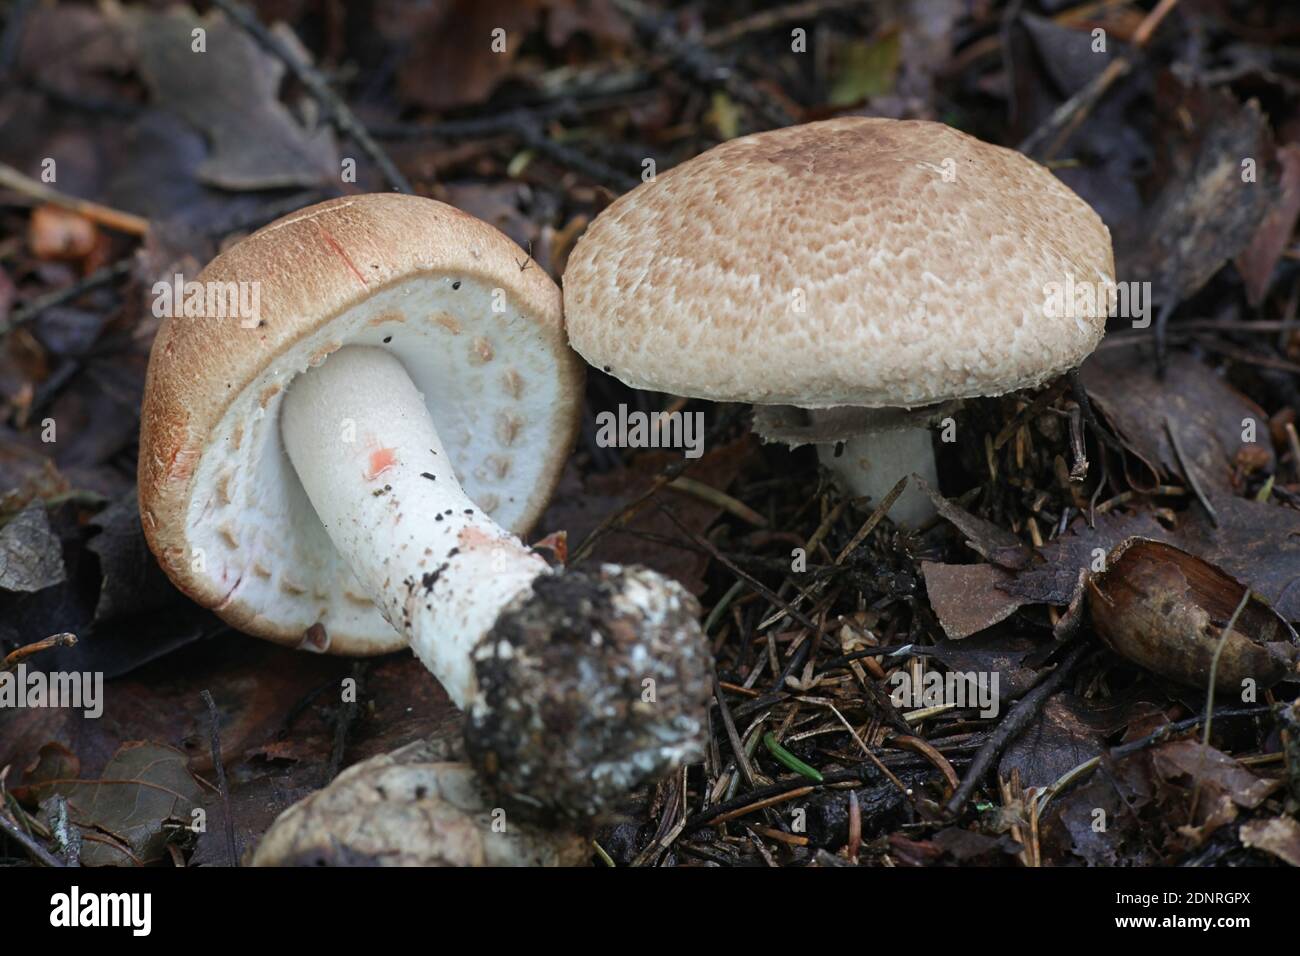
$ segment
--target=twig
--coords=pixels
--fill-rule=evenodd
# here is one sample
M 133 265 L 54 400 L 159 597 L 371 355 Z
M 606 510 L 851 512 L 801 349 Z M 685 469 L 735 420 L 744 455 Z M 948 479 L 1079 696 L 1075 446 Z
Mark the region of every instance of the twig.
M 672 510 L 661 505 L 660 510 L 685 534 L 734 575 L 744 581 L 748 586 L 774 605 L 783 609 L 788 616 L 811 631 L 816 635 L 820 630 L 816 623 L 779 597 L 776 593 L 728 559 L 706 538 L 687 527 Z
M 844 562 L 880 522 L 906 487 L 909 477 L 905 475 L 891 489 L 877 505 L 867 520 L 844 547 L 837 556 L 834 563 L 838 566 Z
M 789 126 L 795 120 L 786 110 L 749 84 L 736 69 L 725 64 L 712 52 L 700 44 L 683 37 L 674 30 L 666 17 L 657 13 L 638 0 L 613 0 L 615 7 L 634 21 L 643 34 L 651 37 L 653 46 L 692 75 L 697 81 L 714 86 L 720 86 L 732 97 L 748 106 L 771 127 Z
M 357 661 L 352 664 L 351 677 L 355 685 L 355 694 L 352 700 L 344 702 L 337 717 L 334 741 L 330 760 L 327 770 L 326 783 L 334 779 L 342 768 L 348 736 L 359 712 L 362 683 L 365 673 L 365 665 L 363 661 Z
M 15 310 L 6 321 L 0 323 L 0 337 L 21 325 L 33 319 L 44 311 L 70 301 L 90 290 L 109 283 L 122 276 L 129 274 L 132 266 L 132 258 L 128 256 L 107 266 L 103 267 L 75 282 L 34 299 Z
M 721 689 L 716 673 L 713 674 L 714 695 L 722 715 L 724 726 L 738 766 L 748 785 L 753 789 L 756 785 L 756 777 Z
M 768 522 L 764 517 L 742 502 L 720 490 L 697 480 L 685 476 L 674 479 L 667 487 L 689 495 L 725 511 L 758 528 L 767 528 Z
M 1219 524 L 1217 513 L 1206 494 L 1204 493 L 1196 476 L 1194 467 L 1188 461 L 1182 450 L 1176 431 L 1168 417 L 1166 417 L 1164 424 L 1176 457 L 1182 469 L 1188 484 L 1206 511 L 1213 526 L 1217 528 Z
M 1176 722 L 1166 724 L 1144 737 L 1111 748 L 1106 755 L 1112 761 L 1122 759 L 1161 743 L 1176 734 L 1194 729 L 1206 719 L 1205 713 Z M 1082 778 L 1101 764 L 1102 756 L 1096 756 L 1072 768 L 1036 796 L 1040 814 L 1052 798 L 1076 781 Z M 1269 704 L 1223 710 L 1218 714 L 1222 717 L 1262 716 L 1272 711 Z
M 21 845 L 39 862 L 48 867 L 59 868 L 64 868 L 66 864 L 53 855 L 36 841 L 4 812 L 0 810 L 0 828 L 12 839 Z
M 721 28 L 706 33 L 699 42 L 706 47 L 718 47 L 728 45 L 755 33 L 771 31 L 799 21 L 814 20 L 824 14 L 868 5 L 868 0 L 802 0 L 780 7 L 762 11 L 734 21 Z
M 820 788 L 846 783 L 864 785 L 869 781 L 864 767 L 857 770 L 838 771 L 824 774 L 822 785 L 810 786 L 805 778 L 793 777 L 710 806 L 685 821 L 684 832 L 688 833 L 706 826 L 724 822 L 753 811 L 790 799 L 796 798 Z
M 1212 661 L 1209 674 L 1204 726 L 1201 747 L 1199 751 L 1198 770 L 1195 776 L 1195 784 L 1188 806 L 1188 826 L 1194 825 L 1204 778 L 1204 769 L 1210 742 L 1218 665 L 1228 639 L 1232 633 L 1241 614 L 1252 596 L 1251 590 L 1247 588 L 1231 616 L 1221 632 Z
M 1061 688 L 1074 669 L 1091 649 L 1089 643 L 1080 643 L 1064 658 L 1053 673 L 1021 698 L 1007 716 L 991 734 L 974 757 L 963 781 L 945 807 L 947 814 L 953 817 L 958 816 L 982 780 L 991 770 L 1003 751 L 1036 717 L 1049 698 Z
M 806 795 L 812 792 L 815 788 L 811 786 L 804 786 L 799 788 L 754 801 L 729 812 L 721 814 L 711 821 L 715 824 L 721 824 L 756 811 L 766 809 L 777 804 Z
M 11 670 L 24 660 L 40 652 L 58 647 L 74 646 L 77 642 L 76 636 L 68 631 L 20 647 L 10 653 L 0 661 L 0 672 L 5 672 Z
M 620 193 L 629 191 L 640 184 L 640 180 L 617 170 L 603 161 L 594 159 L 558 141 L 547 134 L 541 123 L 530 116 L 522 125 L 520 133 L 525 144 L 555 162 L 578 172 L 599 183 L 603 184 Z
M 10 189 L 18 193 L 74 212 L 86 219 L 108 228 L 139 237 L 146 235 L 150 226 L 149 219 L 100 204 L 67 195 L 25 174 L 6 163 L 0 162 L 0 187 Z
M 1053 158 L 1069 139 L 1112 85 L 1132 69 L 1134 61 L 1128 56 L 1119 56 L 1112 60 L 1101 73 L 1060 106 L 1027 138 L 1018 147 L 1019 151 L 1028 155 L 1037 155 L 1043 161 Z M 1180 0 L 1160 0 L 1156 7 L 1144 18 L 1134 33 L 1132 45 L 1135 54 L 1143 50 L 1160 24 L 1177 5 Z
M 1247 588 L 1236 608 L 1223 629 L 1212 660 L 1209 677 L 1206 708 L 1204 719 L 1203 746 L 1209 746 L 1212 725 L 1216 679 L 1220 659 L 1228 638 L 1232 633 L 1240 616 L 1252 597 L 1252 591 Z
M 221 798 L 227 847 L 232 867 L 239 866 L 229 791 L 221 751 L 219 732 L 219 717 L 215 702 L 209 690 L 203 689 L 201 696 L 207 707 L 210 719 L 210 747 L 218 789 Z
M 1084 421 L 1102 443 L 1122 454 L 1124 450 L 1123 446 L 1100 422 L 1083 381 L 1079 369 L 1075 368 L 1067 372 L 1065 376 L 1072 394 L 1080 409 Z
M 391 186 L 398 191 L 409 194 L 414 192 L 412 186 L 339 95 L 334 92 L 320 72 L 299 58 L 295 51 L 262 24 L 255 13 L 234 0 L 213 0 L 213 5 L 221 10 L 235 23 L 251 35 L 262 47 L 285 63 L 298 79 L 327 112 L 340 132 L 354 140 L 378 167 Z
M 71 821 L 67 798 L 61 793 L 53 796 L 52 832 L 62 851 L 65 864 L 70 867 L 79 867 L 82 844 L 81 830 Z

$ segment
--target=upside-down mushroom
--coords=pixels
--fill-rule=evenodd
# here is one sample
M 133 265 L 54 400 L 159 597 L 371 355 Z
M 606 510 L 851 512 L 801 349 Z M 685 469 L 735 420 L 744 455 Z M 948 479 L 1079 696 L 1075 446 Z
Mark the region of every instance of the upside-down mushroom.
M 466 746 L 488 786 L 522 804 L 574 819 L 596 815 L 638 783 L 663 773 L 698 751 L 709 693 L 708 656 L 692 595 L 649 569 L 609 566 L 558 573 L 518 538 L 542 513 L 578 428 L 584 368 L 566 345 L 557 287 L 516 245 L 487 224 L 442 203 L 406 196 L 365 194 L 309 207 L 269 225 L 217 257 L 197 278 L 201 289 L 256 282 L 259 317 L 166 318 L 153 346 L 143 408 L 139 484 L 142 521 L 150 544 L 179 588 L 244 632 L 305 648 L 344 654 L 379 654 L 409 645 L 467 713 Z

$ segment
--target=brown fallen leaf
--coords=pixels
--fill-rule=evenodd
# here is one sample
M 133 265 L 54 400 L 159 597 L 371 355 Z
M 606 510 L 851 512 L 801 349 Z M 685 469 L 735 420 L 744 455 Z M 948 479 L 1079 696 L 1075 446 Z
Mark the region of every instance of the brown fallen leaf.
M 1081 590 L 1080 573 L 1101 569 L 1104 556 L 1129 537 L 1163 538 L 1167 532 L 1150 513 L 1145 511 L 1133 514 L 1110 512 L 1097 515 L 1095 525 L 1090 528 L 1084 518 L 1077 519 L 1066 532 L 1037 551 L 1043 560 L 1020 571 L 1010 580 L 997 586 L 1027 603 L 1068 606 Z
M 1024 787 L 1048 787 L 1073 768 L 1105 752 L 1107 738 L 1124 729 L 1130 722 L 1160 713 L 1159 706 L 1135 692 L 1129 696 L 1102 701 L 1092 701 L 1070 693 L 1059 694 L 1049 699 L 1040 715 L 1008 746 L 999 763 L 999 774 L 1008 780 L 1013 771 L 1018 770 Z
M 980 517 L 974 515 L 952 502 L 944 498 L 920 476 L 913 474 L 909 480 L 929 496 L 939 514 L 957 528 L 966 538 L 967 545 L 987 560 L 1002 567 L 1014 570 L 1025 568 L 1032 560 L 1032 549 L 1012 532 Z
M 80 761 L 76 754 L 60 743 L 52 741 L 42 746 L 30 764 L 23 769 L 23 784 L 12 789 L 15 798 L 24 803 L 33 804 L 40 802 L 35 788 L 57 780 L 77 779 L 80 774 Z
M 1223 692 L 1240 693 L 1247 680 L 1267 689 L 1286 677 L 1296 677 L 1296 662 L 1300 654 L 1295 631 L 1270 607 L 1252 595 L 1225 639 L 1222 634 L 1245 594 L 1244 586 L 1213 565 L 1165 543 L 1138 538 L 1125 541 L 1107 557 L 1105 570 L 1088 578 L 1089 606 L 1097 634 L 1111 650 L 1151 672 L 1191 687 L 1205 687 L 1215 666 L 1215 687 Z
M 138 51 L 138 67 L 158 105 L 206 133 L 212 152 L 197 170 L 200 181 L 234 191 L 318 185 L 338 180 L 340 166 L 333 135 L 327 127 L 304 128 L 278 97 L 286 67 L 281 61 L 261 49 L 249 35 L 217 13 L 202 18 L 188 8 L 174 7 L 162 12 L 132 8 L 122 15 L 122 27 Z M 205 30 L 208 53 L 192 52 L 192 30 Z
M 1157 785 L 1152 771 L 1149 752 L 1144 751 L 1115 762 L 1103 755 L 1102 766 L 1081 784 L 1052 801 L 1040 823 L 1041 842 L 1049 848 L 1055 847 L 1094 866 L 1149 866 L 1167 863 L 1163 850 L 1164 836 L 1157 817 L 1155 827 L 1150 822 L 1150 809 L 1156 797 Z
M 1281 860 L 1291 866 L 1300 867 L 1300 824 L 1292 817 L 1281 816 L 1263 820 L 1252 820 L 1243 824 L 1239 831 L 1239 838 L 1244 846 L 1264 851 Z
M 1278 148 L 1277 156 L 1281 169 L 1279 198 L 1259 225 L 1249 244 L 1236 258 L 1235 263 L 1244 283 L 1249 305 L 1258 306 L 1266 296 L 1276 267 L 1293 235 L 1300 212 L 1300 144 L 1288 143 Z
M 1240 809 L 1254 809 L 1279 788 L 1281 782 L 1258 777 L 1227 754 L 1194 740 L 1179 740 L 1156 747 L 1152 752 L 1152 766 L 1162 785 L 1164 802 L 1171 805 L 1167 819 L 1191 819 L 1193 823 L 1178 827 L 1178 835 L 1186 845 L 1199 846 L 1218 829 L 1234 820 Z
M 1185 85 L 1168 72 L 1162 76 L 1157 95 L 1158 115 L 1166 120 L 1167 167 L 1164 184 L 1146 214 L 1141 247 L 1136 250 L 1120 250 L 1120 274 L 1129 281 L 1152 281 L 1156 298 L 1176 305 L 1200 289 L 1224 263 L 1238 254 L 1251 239 L 1268 210 L 1275 205 L 1278 191 L 1273 146 L 1268 123 L 1254 99 L 1241 105 L 1229 91 Z M 1254 177 L 1248 179 L 1243 170 L 1243 160 L 1253 160 Z
M 1010 702 L 1019 698 L 1041 678 L 1043 672 L 1035 666 L 1040 657 L 1049 656 L 1053 648 L 1025 635 L 1013 633 L 1008 629 L 998 629 L 960 640 L 943 640 L 932 646 L 929 653 L 930 659 L 942 663 L 949 671 L 974 672 L 998 676 L 997 696 L 1004 709 Z
M 949 639 L 959 640 L 983 630 L 1007 618 L 1025 602 L 997 586 L 1013 578 L 1010 572 L 990 564 L 958 565 L 924 561 L 921 566 L 930 603 Z
M 1105 556 L 1129 536 L 1164 541 L 1217 566 L 1251 588 L 1289 622 L 1300 620 L 1300 511 L 1278 505 L 1225 495 L 1210 497 L 1220 522 L 1215 526 L 1198 506 L 1180 515 L 1178 525 L 1171 530 L 1158 522 L 1150 512 L 1097 514 L 1094 528 L 1089 528 L 1084 518 L 1076 519 L 1066 533 L 1038 550 L 1044 560 L 1016 574 L 1012 580 L 996 585 L 1027 602 L 1065 606 L 1076 603 L 1083 590 L 1083 577 L 1102 569 Z
M 403 98 L 413 105 L 436 111 L 482 102 L 511 71 L 527 34 L 538 25 L 541 5 L 537 0 L 439 0 L 431 3 L 395 8 L 393 19 L 380 28 L 404 46 L 408 52 L 398 69 L 399 90 Z
M 1156 378 L 1153 364 L 1136 348 L 1113 348 L 1096 351 L 1081 367 L 1081 376 L 1090 396 L 1122 441 L 1151 471 L 1154 479 L 1134 486 L 1148 486 L 1167 481 L 1169 476 L 1185 476 L 1185 467 L 1194 468 L 1197 483 L 1208 490 L 1231 491 L 1235 459 L 1244 450 L 1264 457 L 1258 467 L 1270 474 L 1276 465 L 1265 411 L 1195 357 L 1182 351 L 1169 354 L 1165 379 Z M 1176 433 L 1178 450 L 1171 439 L 1170 429 Z M 1242 440 L 1253 430 L 1254 441 Z
M 188 756 L 174 748 L 147 742 L 124 743 L 98 780 L 49 780 L 32 788 L 42 799 L 56 792 L 67 798 L 70 818 L 82 833 L 81 863 L 88 866 L 125 865 L 145 865 L 163 859 L 167 843 L 179 829 L 193 826 L 192 812 L 200 802 L 201 790 L 188 770 Z

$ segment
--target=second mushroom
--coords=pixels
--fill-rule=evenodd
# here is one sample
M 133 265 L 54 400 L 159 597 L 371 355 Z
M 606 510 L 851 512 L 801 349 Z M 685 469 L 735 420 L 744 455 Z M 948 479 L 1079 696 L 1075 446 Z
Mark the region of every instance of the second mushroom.
M 1115 273 L 1109 231 L 1095 212 L 1052 173 L 1022 154 L 981 141 L 941 123 L 843 117 L 733 139 L 673 168 L 616 200 L 594 220 L 571 254 L 564 277 L 566 322 L 573 346 L 590 362 L 634 387 L 759 406 L 754 429 L 769 440 L 817 445 L 820 457 L 850 493 L 881 501 L 899 480 L 915 473 L 938 485 L 931 428 L 964 399 L 996 396 L 1039 385 L 1080 364 L 1102 338 Z M 917 526 L 934 512 L 927 495 L 914 484 L 893 504 L 889 515 L 901 524 Z

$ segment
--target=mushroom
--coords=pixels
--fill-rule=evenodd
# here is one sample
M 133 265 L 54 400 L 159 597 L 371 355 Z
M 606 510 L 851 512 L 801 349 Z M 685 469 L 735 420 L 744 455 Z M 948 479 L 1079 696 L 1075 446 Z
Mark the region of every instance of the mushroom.
M 488 785 L 519 803 L 560 816 L 594 817 L 638 783 L 697 753 L 709 694 L 708 657 L 693 596 L 653 571 L 611 565 L 559 574 L 517 538 L 535 522 L 556 484 L 580 416 L 583 368 L 565 343 L 558 288 L 503 235 L 481 221 L 439 202 L 400 195 L 363 195 L 311 206 L 269 225 L 217 257 L 196 279 L 200 290 L 255 284 L 261 319 L 166 318 L 153 345 L 142 412 L 139 487 L 141 518 L 148 541 L 177 586 L 241 631 L 310 650 L 366 655 L 410 646 L 467 714 L 466 747 Z
M 820 457 L 852 493 L 879 501 L 901 477 L 915 473 L 936 483 L 930 424 L 948 414 L 957 400 L 1030 389 L 1076 366 L 1097 346 L 1104 329 L 1114 270 L 1109 231 L 1092 209 L 1044 168 L 1026 157 L 933 122 L 845 117 L 738 138 L 724 143 L 623 195 L 596 218 L 571 254 L 562 285 L 570 344 L 589 361 L 630 385 L 686 396 L 760 405 L 755 428 L 768 439 L 817 443 Z M 933 512 L 927 495 L 910 485 L 890 511 L 903 524 L 918 524 Z M 1058 286 L 1092 293 L 1062 309 L 1047 309 Z

